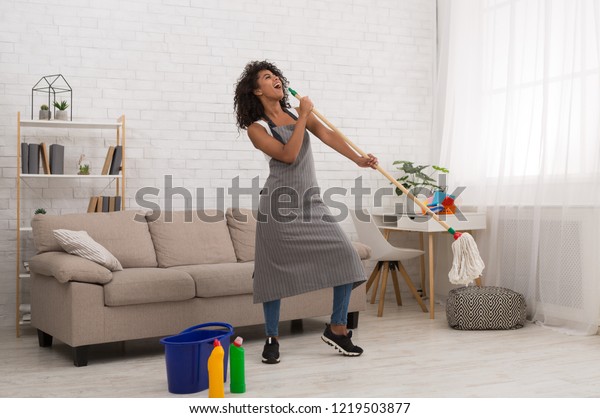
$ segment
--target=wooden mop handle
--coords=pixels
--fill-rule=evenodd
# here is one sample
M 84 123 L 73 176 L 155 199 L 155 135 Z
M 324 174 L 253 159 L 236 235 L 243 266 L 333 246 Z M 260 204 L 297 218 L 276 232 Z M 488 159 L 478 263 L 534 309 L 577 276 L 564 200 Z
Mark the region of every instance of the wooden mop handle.
M 376 164 L 375 168 L 404 193 L 443 227 L 450 233 L 454 235 L 456 233 L 452 227 L 442 220 L 423 203 L 412 194 L 399 182 L 384 169 L 380 166 Z M 312 113 L 316 116 L 328 127 L 335 132 L 357 152 L 365 158 L 371 158 L 348 138 L 319 112 L 313 106 Z M 299 100 L 302 98 L 295 90 L 288 88 L 291 94 Z

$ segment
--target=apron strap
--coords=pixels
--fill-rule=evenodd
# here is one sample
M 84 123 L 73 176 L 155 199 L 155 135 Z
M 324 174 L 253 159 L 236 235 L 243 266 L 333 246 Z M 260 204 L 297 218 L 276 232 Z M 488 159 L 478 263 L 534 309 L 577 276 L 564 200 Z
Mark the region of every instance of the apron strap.
M 277 127 L 268 116 L 264 115 L 264 117 L 266 120 L 268 124 L 272 134 L 274 138 L 280 142 L 285 145 L 286 144 L 281 136 L 273 129 Z M 291 112 L 286 108 L 283 108 L 284 112 L 286 113 L 295 120 L 299 119 Z

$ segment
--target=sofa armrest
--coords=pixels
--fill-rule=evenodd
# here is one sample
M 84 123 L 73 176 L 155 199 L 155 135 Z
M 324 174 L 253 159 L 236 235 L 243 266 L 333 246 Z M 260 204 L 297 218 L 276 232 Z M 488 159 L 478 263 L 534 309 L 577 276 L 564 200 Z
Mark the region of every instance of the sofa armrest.
M 31 272 L 47 276 L 52 276 L 62 283 L 73 281 L 97 284 L 104 284 L 109 283 L 112 279 L 112 273 L 104 267 L 98 264 L 84 258 L 63 252 L 46 252 L 34 256 L 29 262 Z
M 352 244 L 355 249 L 357 252 L 361 260 L 369 259 L 371 256 L 371 248 L 368 246 L 360 242 L 353 241 Z

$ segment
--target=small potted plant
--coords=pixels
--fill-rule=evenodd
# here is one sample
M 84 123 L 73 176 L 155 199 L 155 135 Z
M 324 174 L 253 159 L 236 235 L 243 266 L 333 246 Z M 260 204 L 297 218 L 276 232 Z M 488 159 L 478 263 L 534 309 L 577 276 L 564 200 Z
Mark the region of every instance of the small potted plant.
M 82 154 L 79 159 L 77 166 L 79 176 L 80 175 L 89 175 L 90 173 L 90 167 L 91 165 L 89 161 L 86 157 L 85 154 Z
M 44 208 L 40 208 L 36 209 L 34 213 L 36 215 L 41 214 L 43 214 L 41 215 L 46 214 L 46 210 Z
M 448 169 L 434 165 L 418 165 L 410 161 L 394 161 L 393 165 L 401 172 L 401 177 L 397 179 L 410 193 L 422 200 L 421 197 L 425 195 L 425 199 L 434 198 L 437 200 L 444 199 L 447 186 L 443 180 L 438 184 L 438 179 L 434 178 L 437 175 L 450 173 Z M 409 202 L 403 199 L 402 206 L 402 210 L 410 207 Z M 396 186 L 395 191 L 397 196 L 402 196 L 404 193 Z
M 51 118 L 51 112 L 46 104 L 42 104 L 40 107 L 39 116 L 39 120 L 50 120 Z
M 437 180 L 433 176 L 441 173 L 445 174 L 450 173 L 448 169 L 434 165 L 415 165 L 415 163 L 408 161 L 395 161 L 393 164 L 404 175 L 397 179 L 402 185 L 414 195 L 421 194 L 430 195 L 437 191 L 445 191 L 446 185 L 438 185 Z M 396 194 L 400 196 L 404 193 L 396 186 Z
M 55 113 L 55 119 L 58 120 L 68 120 L 68 114 L 66 110 L 69 106 L 69 105 L 66 100 L 62 100 L 61 102 L 54 101 L 53 106 L 56 108 Z

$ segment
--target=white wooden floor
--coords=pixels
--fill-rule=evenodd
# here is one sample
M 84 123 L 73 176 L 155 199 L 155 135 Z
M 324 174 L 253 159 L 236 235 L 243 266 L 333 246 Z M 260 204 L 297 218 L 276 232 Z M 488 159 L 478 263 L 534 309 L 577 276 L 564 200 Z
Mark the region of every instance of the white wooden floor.
M 397 307 L 393 300 L 387 300 L 384 318 L 376 318 L 375 304 L 362 314 L 353 341 L 364 348 L 365 354 L 357 358 L 342 357 L 319 339 L 327 317 L 305 320 L 302 333 L 290 333 L 289 321 L 281 324 L 281 346 L 282 360 L 279 365 L 264 365 L 259 361 L 263 343 L 262 325 L 237 329 L 236 334 L 245 337 L 247 393 L 242 395 L 230 395 L 226 386 L 226 396 L 234 398 L 297 397 L 592 397 L 600 397 L 600 336 L 580 337 L 569 336 L 531 324 L 520 330 L 508 331 L 456 331 L 448 328 L 442 306 L 438 305 L 437 318 L 433 322 L 417 308 L 416 302 L 405 295 L 405 307 Z M 90 350 L 89 366 L 79 368 L 73 367 L 71 353 L 66 345 L 56 341 L 51 349 L 39 348 L 35 331 L 29 328 L 19 340 L 14 337 L 14 329 L 0 329 L 0 397 L 207 397 L 207 391 L 191 395 L 175 395 L 168 393 L 163 350 L 157 339 L 108 344 Z

